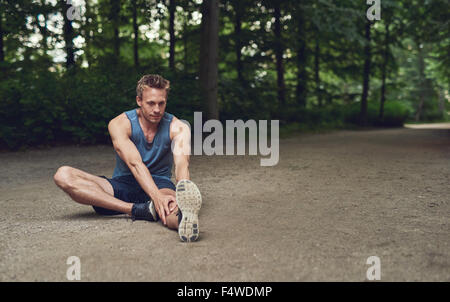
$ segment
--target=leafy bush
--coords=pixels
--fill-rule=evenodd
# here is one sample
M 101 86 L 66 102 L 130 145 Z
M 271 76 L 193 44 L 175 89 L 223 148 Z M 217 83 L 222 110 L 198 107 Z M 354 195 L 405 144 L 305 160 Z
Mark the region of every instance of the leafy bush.
M 63 73 L 53 72 L 43 69 L 32 68 L 24 69 L 19 73 L 0 82 L 0 147 L 14 150 L 28 146 L 36 145 L 51 144 L 56 142 L 89 144 L 109 142 L 109 135 L 107 129 L 107 125 L 110 120 L 124 111 L 137 107 L 135 90 L 137 82 L 142 75 L 150 72 L 144 67 L 139 70 L 125 66 L 109 66 L 86 69 L 80 69 Z M 197 87 L 197 81 L 194 75 L 172 74 L 164 69 L 158 70 L 152 69 L 152 73 L 159 73 L 173 82 L 169 98 L 167 111 L 174 114 L 183 119 L 189 119 L 193 117 L 192 110 L 200 110 L 200 98 Z
M 197 74 L 174 73 L 161 66 L 143 67 L 137 70 L 129 65 L 113 65 L 104 63 L 85 69 L 79 69 L 61 73 L 42 68 L 23 67 L 20 72 L 13 73 L 0 82 L 0 148 L 16 149 L 32 145 L 51 144 L 58 142 L 88 144 L 108 142 L 107 124 L 113 118 L 124 111 L 137 107 L 135 91 L 136 83 L 144 73 L 159 73 L 171 81 L 171 89 L 166 110 L 193 124 L 193 111 L 203 111 Z M 219 103 L 221 120 L 262 120 L 279 119 L 284 132 L 340 128 L 359 123 L 360 103 L 356 102 L 349 105 L 335 104 L 327 105 L 321 108 L 314 107 L 306 108 L 293 104 L 288 104 L 282 107 L 278 105 L 276 91 L 273 83 L 266 79 L 261 79 L 248 84 L 222 78 L 219 82 Z M 402 126 L 407 118 L 413 116 L 413 110 L 407 103 L 398 101 L 387 101 L 385 105 L 384 118 L 379 120 L 379 102 L 368 102 L 368 124 L 374 126 Z M 423 116 L 428 119 L 438 117 L 435 113 L 437 108 L 426 108 Z
M 412 110 L 406 103 L 398 101 L 387 101 L 384 105 L 384 114 L 381 120 L 379 116 L 380 106 L 380 102 L 368 102 L 367 113 L 367 117 L 368 125 L 371 126 L 397 127 L 401 127 L 411 114 Z M 347 106 L 344 111 L 344 122 L 352 124 L 359 124 L 360 116 L 360 104 L 361 103 L 357 102 Z

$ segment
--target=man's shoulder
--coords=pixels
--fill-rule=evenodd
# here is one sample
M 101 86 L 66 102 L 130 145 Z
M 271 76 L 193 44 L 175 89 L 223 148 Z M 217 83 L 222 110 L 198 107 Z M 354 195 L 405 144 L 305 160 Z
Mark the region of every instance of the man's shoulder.
M 175 126 L 178 127 L 186 127 L 184 126 L 188 127 L 186 123 L 185 124 L 182 120 L 178 119 L 175 115 L 172 115 L 171 126 L 171 128 Z
M 128 134 L 130 134 L 131 130 L 131 124 L 125 112 L 123 112 L 114 118 L 109 122 L 108 127 L 108 128 L 111 133 L 111 130 L 120 131 L 120 132 L 124 131 Z
M 188 125 L 181 120 L 174 116 L 173 117 L 173 118 L 170 125 L 170 136 L 172 140 L 175 136 L 184 132 L 190 132 L 190 129 Z
M 128 122 L 129 120 L 125 112 L 122 113 L 110 120 L 109 124 L 119 125 L 126 124 L 127 120 Z

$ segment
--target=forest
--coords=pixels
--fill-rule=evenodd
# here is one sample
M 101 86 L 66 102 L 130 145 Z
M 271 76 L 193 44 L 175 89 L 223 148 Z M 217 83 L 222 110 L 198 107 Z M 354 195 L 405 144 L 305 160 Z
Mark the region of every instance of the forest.
M 412 123 L 449 120 L 450 8 L 447 0 L 361 0 L 355 1 L 333 0 L 126 0 L 0 0 L 0 148 L 14 150 L 35 146 L 59 144 L 98 144 L 110 141 L 106 125 L 115 116 L 136 106 L 136 83 L 143 74 L 160 74 L 172 82 L 166 111 L 191 122 L 197 110 L 209 119 L 230 120 L 279 120 L 282 133 L 316 130 L 370 127 L 401 127 L 405 122 Z

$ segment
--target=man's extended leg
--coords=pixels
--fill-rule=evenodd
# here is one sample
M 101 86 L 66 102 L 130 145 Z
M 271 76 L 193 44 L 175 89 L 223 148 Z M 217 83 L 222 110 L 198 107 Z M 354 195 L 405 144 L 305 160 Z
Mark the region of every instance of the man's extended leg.
M 190 180 L 185 179 L 178 182 L 176 188 L 176 198 L 177 204 L 179 208 L 179 222 L 178 233 L 182 241 L 187 242 L 196 241 L 199 237 L 199 225 L 198 216 L 202 203 L 201 193 L 196 185 Z
M 75 201 L 82 204 L 91 205 L 112 210 L 131 215 L 133 204 L 125 202 L 114 197 L 114 190 L 110 183 L 105 179 L 85 172 L 78 169 L 66 166 L 63 166 L 59 168 L 54 176 L 54 180 L 57 186 L 61 188 L 65 192 Z

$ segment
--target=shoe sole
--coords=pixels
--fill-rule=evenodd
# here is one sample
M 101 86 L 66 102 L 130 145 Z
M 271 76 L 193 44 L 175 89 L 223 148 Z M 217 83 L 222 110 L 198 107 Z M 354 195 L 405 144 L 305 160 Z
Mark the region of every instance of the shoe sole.
M 199 236 L 199 229 L 198 214 L 201 208 L 202 200 L 200 192 L 198 188 L 192 181 L 188 180 L 180 180 L 176 187 L 176 198 L 179 209 L 182 213 L 182 219 L 179 225 L 178 230 L 179 235 L 180 239 L 184 242 L 189 242 L 196 241 Z

